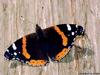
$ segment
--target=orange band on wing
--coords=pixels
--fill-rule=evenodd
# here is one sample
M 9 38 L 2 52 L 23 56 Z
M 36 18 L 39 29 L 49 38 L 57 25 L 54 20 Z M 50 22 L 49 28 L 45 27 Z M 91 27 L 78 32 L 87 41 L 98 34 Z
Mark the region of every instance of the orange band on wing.
M 59 61 L 59 60 L 65 56 L 69 51 L 69 49 L 67 48 L 63 48 L 63 50 L 59 53 L 56 55 L 55 60 Z
M 26 45 L 26 37 L 23 37 L 22 40 L 22 53 L 28 60 L 30 58 L 30 54 L 27 52 Z
M 29 60 L 31 61 L 27 63 L 30 65 L 35 66 L 40 66 L 46 64 L 47 62 L 43 60 Z
M 62 37 L 63 42 L 63 46 L 66 46 L 68 41 L 68 39 L 64 34 L 59 28 L 60 27 L 54 26 L 54 28 L 58 34 Z

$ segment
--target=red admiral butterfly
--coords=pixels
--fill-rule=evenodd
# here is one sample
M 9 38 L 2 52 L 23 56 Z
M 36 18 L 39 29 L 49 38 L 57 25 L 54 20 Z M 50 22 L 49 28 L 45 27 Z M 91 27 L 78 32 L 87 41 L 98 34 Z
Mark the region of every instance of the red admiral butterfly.
M 45 64 L 49 62 L 49 58 L 53 61 L 59 61 L 69 52 L 73 45 L 73 43 L 75 39 L 76 36 L 84 35 L 84 30 L 82 26 L 79 26 L 75 24 L 60 24 L 58 25 L 52 26 L 48 28 L 44 29 L 41 29 L 37 24 L 36 27 L 36 33 L 32 33 L 25 36 L 19 39 L 12 44 L 6 51 L 4 55 L 7 59 L 11 60 L 14 59 L 20 61 L 24 63 L 28 63 L 29 65 L 36 66 L 47 65 Z

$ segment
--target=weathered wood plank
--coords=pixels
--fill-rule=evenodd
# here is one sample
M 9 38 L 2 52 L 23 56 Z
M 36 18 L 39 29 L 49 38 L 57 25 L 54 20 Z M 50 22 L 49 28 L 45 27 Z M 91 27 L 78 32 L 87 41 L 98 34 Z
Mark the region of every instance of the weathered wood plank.
M 0 75 L 43 75 L 77 75 L 80 73 L 100 73 L 100 54 L 99 56 L 100 51 L 99 46 L 100 48 L 100 31 L 99 33 L 100 25 L 100 0 L 0 0 L 0 65 Z M 73 47 L 72 49 L 66 57 L 60 63 L 52 62 L 46 66 L 40 67 L 31 67 L 27 65 L 19 63 L 19 62 L 14 62 L 5 60 L 3 55 L 6 48 L 13 42 L 17 39 L 28 33 L 35 32 L 35 24 L 39 24 L 42 28 L 45 28 L 50 26 L 54 24 L 60 24 L 63 23 L 74 23 L 82 25 L 86 30 L 86 32 L 91 43 L 92 51 L 91 48 L 87 45 L 90 45 L 90 42 L 85 39 L 85 43 L 79 43 L 79 41 L 78 40 L 79 45 L 83 45 L 86 47 L 88 47 L 82 52 L 77 52 L 76 49 L 79 50 L 78 48 Z M 85 54 L 84 52 L 85 50 Z M 83 57 L 82 55 L 83 53 Z

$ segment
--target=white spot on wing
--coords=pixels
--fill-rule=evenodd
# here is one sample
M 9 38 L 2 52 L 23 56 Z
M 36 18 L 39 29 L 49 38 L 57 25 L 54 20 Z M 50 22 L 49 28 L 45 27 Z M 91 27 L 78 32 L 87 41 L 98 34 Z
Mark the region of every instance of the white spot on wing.
M 21 59 L 17 58 L 15 59 L 19 60 Z
M 70 33 L 73 35 L 74 35 L 74 32 Z
M 77 31 L 74 32 L 77 33 Z
M 6 51 L 9 52 L 8 48 Z
M 68 23 L 67 25 L 67 29 L 70 31 L 71 31 L 71 27 Z
M 15 57 L 17 54 L 15 51 L 14 53 Z
M 12 45 L 12 47 L 15 51 L 17 48 L 14 42 Z
M 78 25 L 76 25 L 76 27 L 77 29 Z
M 13 55 L 12 53 L 11 55 Z

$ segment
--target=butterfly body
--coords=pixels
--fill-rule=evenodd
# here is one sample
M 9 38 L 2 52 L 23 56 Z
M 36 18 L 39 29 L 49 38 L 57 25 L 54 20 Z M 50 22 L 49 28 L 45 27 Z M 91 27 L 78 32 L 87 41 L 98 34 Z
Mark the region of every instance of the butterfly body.
M 49 58 L 53 61 L 59 61 L 69 52 L 73 45 L 74 40 L 76 36 L 79 36 L 84 34 L 84 30 L 82 26 L 79 26 L 75 24 L 62 24 L 53 26 L 50 27 L 45 29 L 41 29 L 37 24 L 36 27 L 36 33 L 32 33 L 25 36 L 24 36 L 13 43 L 7 50 L 4 55 L 7 59 L 11 60 L 13 59 L 26 63 L 30 64 L 28 65 L 37 66 L 44 65 L 49 62 Z

